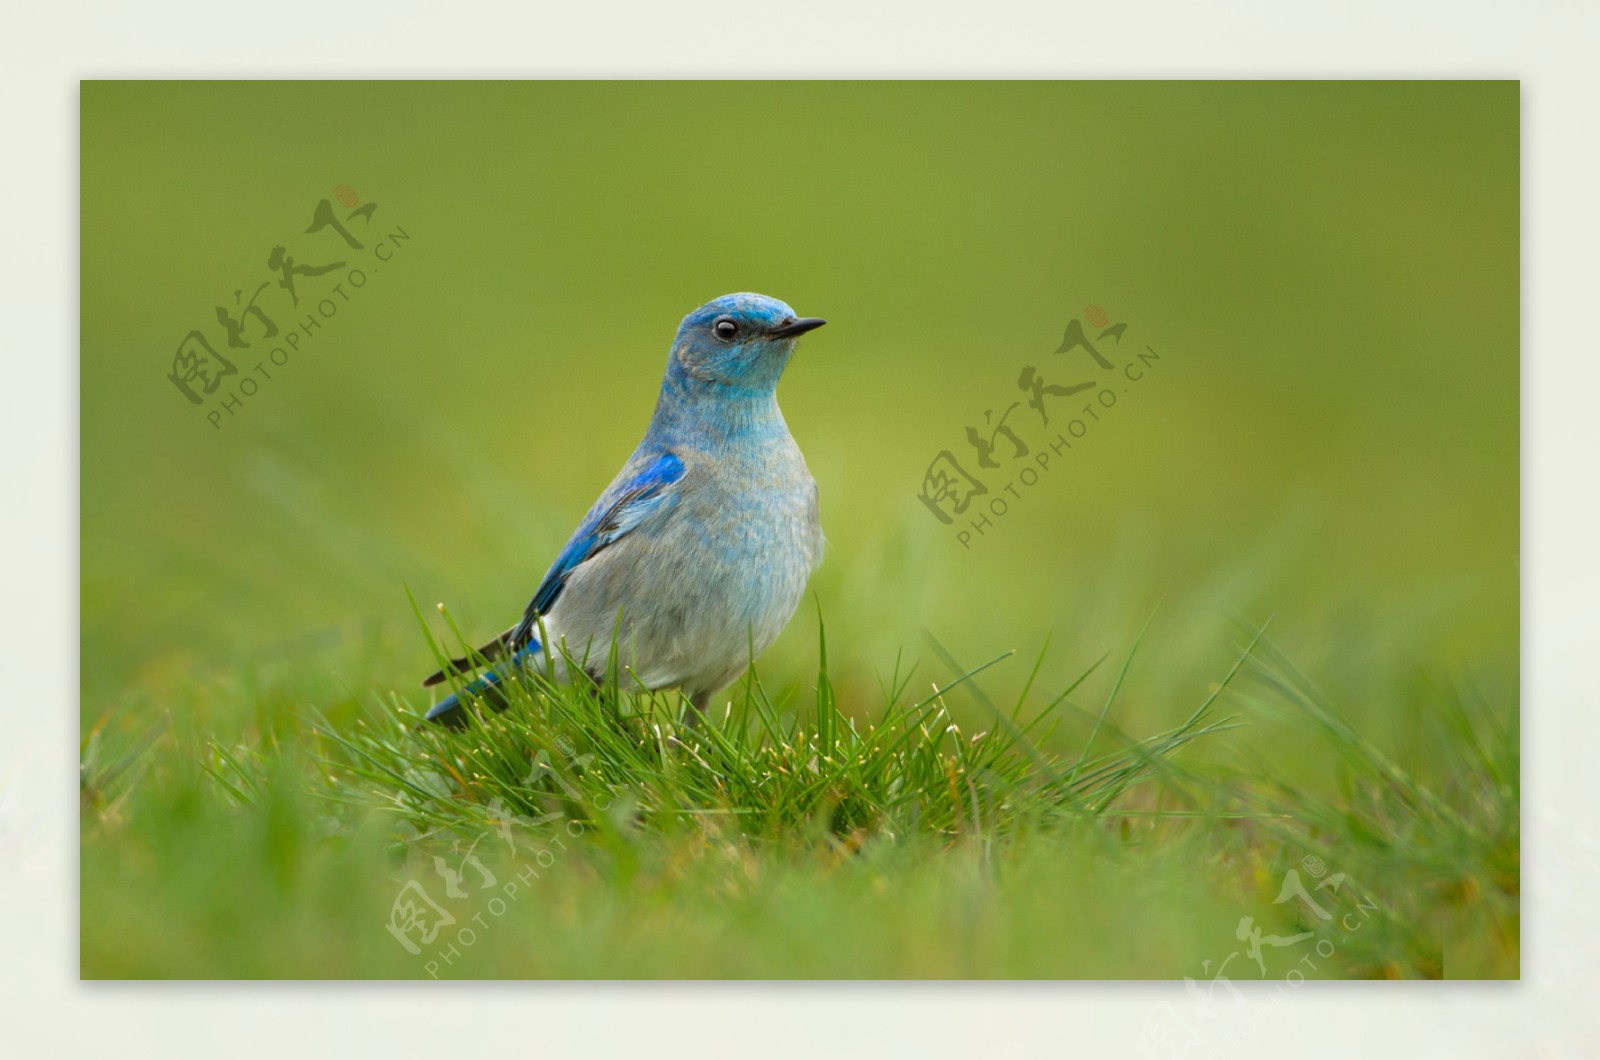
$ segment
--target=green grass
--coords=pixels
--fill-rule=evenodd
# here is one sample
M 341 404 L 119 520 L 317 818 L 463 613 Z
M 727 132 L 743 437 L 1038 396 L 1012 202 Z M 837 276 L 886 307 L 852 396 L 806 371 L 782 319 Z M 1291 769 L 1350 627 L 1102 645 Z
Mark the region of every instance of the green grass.
M 1211 716 L 1217 698 L 1237 667 L 1180 724 L 1155 736 L 1090 754 L 1132 660 L 1130 655 L 1077 759 L 1054 762 L 1035 745 L 1059 724 L 1057 712 L 1095 666 L 1042 706 L 1029 702 L 1043 652 L 1012 708 L 994 715 L 984 730 L 964 734 L 946 704 L 1004 656 L 964 673 L 912 702 L 906 697 L 913 675 L 892 672 L 878 707 L 858 718 L 841 710 L 829 676 L 826 635 L 819 622 L 820 656 L 813 703 L 802 708 L 771 697 L 752 667 L 718 718 L 695 722 L 677 695 L 621 693 L 617 685 L 615 648 L 610 652 L 609 680 L 601 687 L 559 686 L 532 675 L 512 688 L 507 712 L 482 714 L 468 736 L 424 724 L 403 707 L 361 720 L 350 736 L 325 721 L 318 727 L 333 745 L 325 755 L 331 787 L 366 788 L 419 827 L 487 826 L 483 808 L 497 806 L 501 815 L 543 817 L 556 813 L 598 823 L 611 820 L 600 801 L 617 804 L 619 839 L 637 832 L 671 836 L 689 827 L 721 829 L 744 840 L 776 845 L 823 835 L 839 840 L 916 834 L 997 840 L 1063 816 L 1095 819 L 1190 742 L 1231 726 Z M 451 656 L 434 644 L 441 666 Z
M 992 660 L 910 697 L 913 675 L 894 672 L 873 709 L 837 702 L 821 629 L 819 669 L 809 702 L 770 695 L 753 669 L 717 718 L 691 725 L 679 697 L 553 685 L 532 674 L 510 685 L 510 709 L 478 713 L 462 733 L 426 724 L 404 699 L 349 704 L 338 714 L 279 718 L 271 730 L 180 754 L 170 731 L 109 753 L 97 728 L 84 746 L 85 895 L 99 907 L 158 897 L 115 941 L 85 935 L 86 976 L 801 976 L 1200 977 L 1199 961 L 1239 951 L 1239 917 L 1283 938 L 1310 931 L 1295 955 L 1332 947 L 1307 975 L 1368 977 L 1516 976 L 1518 964 L 1516 711 L 1423 683 L 1406 704 L 1425 725 L 1430 777 L 1406 766 L 1359 733 L 1257 631 L 1230 665 L 1167 730 L 1139 738 L 1122 731 L 1116 698 L 1138 655 L 1130 650 L 1100 701 L 1075 702 L 1098 663 L 1055 694 L 1036 689 L 1042 651 L 1015 702 L 999 709 L 981 689 Z M 1244 724 L 1222 705 L 1305 727 L 1335 764 L 1329 791 L 1311 791 L 1262 762 L 1245 771 L 1191 758 Z M 410 954 L 388 930 L 401 890 L 414 881 L 456 919 L 433 943 Z M 1314 886 L 1308 858 L 1343 880 L 1303 904 L 1282 901 L 1289 869 Z M 186 866 L 181 888 L 142 887 L 174 862 Z M 963 729 L 949 704 L 959 696 L 989 721 Z M 462 877 L 451 900 L 434 859 Z

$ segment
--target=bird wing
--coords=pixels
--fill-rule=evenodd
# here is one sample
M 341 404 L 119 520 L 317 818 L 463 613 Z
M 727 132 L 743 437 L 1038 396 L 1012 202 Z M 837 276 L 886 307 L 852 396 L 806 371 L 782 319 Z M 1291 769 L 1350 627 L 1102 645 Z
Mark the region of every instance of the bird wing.
M 621 476 L 591 510 L 545 576 L 529 604 L 519 625 L 513 629 L 509 644 L 514 650 L 528 642 L 540 616 L 549 613 L 571 575 L 577 568 L 638 527 L 664 507 L 675 494 L 673 488 L 685 475 L 685 466 L 680 458 L 669 452 L 661 452 L 632 475 Z
M 635 461 L 632 472 L 625 471 L 590 510 L 539 585 L 519 622 L 474 653 L 455 660 L 423 681 L 424 688 L 442 682 L 448 673 L 465 672 L 476 667 L 478 657 L 490 661 L 521 649 L 534 637 L 539 617 L 549 613 L 575 569 L 641 525 L 666 506 L 675 493 L 673 488 L 685 475 L 685 466 L 680 458 L 669 452 L 662 452 L 643 461 Z

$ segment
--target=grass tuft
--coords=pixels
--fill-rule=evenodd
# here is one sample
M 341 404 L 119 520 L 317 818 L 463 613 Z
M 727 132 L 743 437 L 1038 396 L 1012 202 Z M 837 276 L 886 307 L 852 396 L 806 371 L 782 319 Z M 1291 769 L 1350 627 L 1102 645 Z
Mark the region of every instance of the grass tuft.
M 529 670 L 504 683 L 509 708 L 498 713 L 469 698 L 459 678 L 453 688 L 472 704 L 469 728 L 456 733 L 428 725 L 405 703 L 387 704 L 352 728 L 319 723 L 324 768 L 338 799 L 383 805 L 425 832 L 472 830 L 512 820 L 579 820 L 615 841 L 696 832 L 774 845 L 800 839 L 859 847 L 870 840 L 920 834 L 946 839 L 1009 839 L 1025 832 L 1103 817 L 1135 788 L 1163 780 L 1172 757 L 1195 740 L 1235 726 L 1234 719 L 1215 717 L 1215 703 L 1239 665 L 1178 726 L 1142 739 L 1130 739 L 1109 723 L 1122 679 L 1109 694 L 1089 737 L 1073 756 L 1059 756 L 1040 749 L 1060 723 L 1067 698 L 1099 666 L 1098 662 L 1029 716 L 1042 651 L 1021 694 L 1009 711 L 997 708 L 979 686 L 978 676 L 1012 656 L 1009 651 L 972 668 L 963 668 L 938 644 L 936 650 L 957 676 L 916 699 L 908 694 L 912 675 L 893 675 L 875 709 L 844 711 L 829 675 L 826 626 L 818 614 L 819 658 L 813 701 L 803 706 L 771 696 L 753 664 L 712 719 L 696 719 L 686 700 L 674 693 L 630 692 L 619 683 L 614 645 L 605 682 L 558 685 Z M 948 706 L 952 694 L 968 694 L 990 712 L 992 727 L 965 733 Z M 471 649 L 445 615 L 462 655 Z M 431 651 L 442 661 L 450 656 L 429 636 Z

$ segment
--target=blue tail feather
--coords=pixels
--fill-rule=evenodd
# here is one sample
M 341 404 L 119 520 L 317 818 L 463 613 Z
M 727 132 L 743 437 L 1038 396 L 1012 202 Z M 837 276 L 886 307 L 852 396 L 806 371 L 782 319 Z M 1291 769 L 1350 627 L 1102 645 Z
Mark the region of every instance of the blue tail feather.
M 510 704 L 500 687 L 504 677 L 495 671 L 486 671 L 466 685 L 461 694 L 478 699 L 498 711 L 506 709 Z M 425 720 L 436 722 L 450 728 L 464 728 L 466 724 L 466 712 L 461 701 L 461 695 L 451 693 L 425 714 Z M 537 641 L 531 640 L 528 644 L 516 652 L 510 661 L 512 669 L 522 666 L 542 650 Z

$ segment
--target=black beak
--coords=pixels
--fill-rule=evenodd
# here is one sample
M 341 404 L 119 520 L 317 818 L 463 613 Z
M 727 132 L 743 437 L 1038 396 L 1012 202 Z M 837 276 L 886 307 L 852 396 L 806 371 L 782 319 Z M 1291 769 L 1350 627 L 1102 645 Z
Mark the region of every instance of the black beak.
M 824 325 L 826 321 L 819 318 L 802 318 L 786 322 L 768 333 L 770 337 L 794 337 L 808 332 Z

